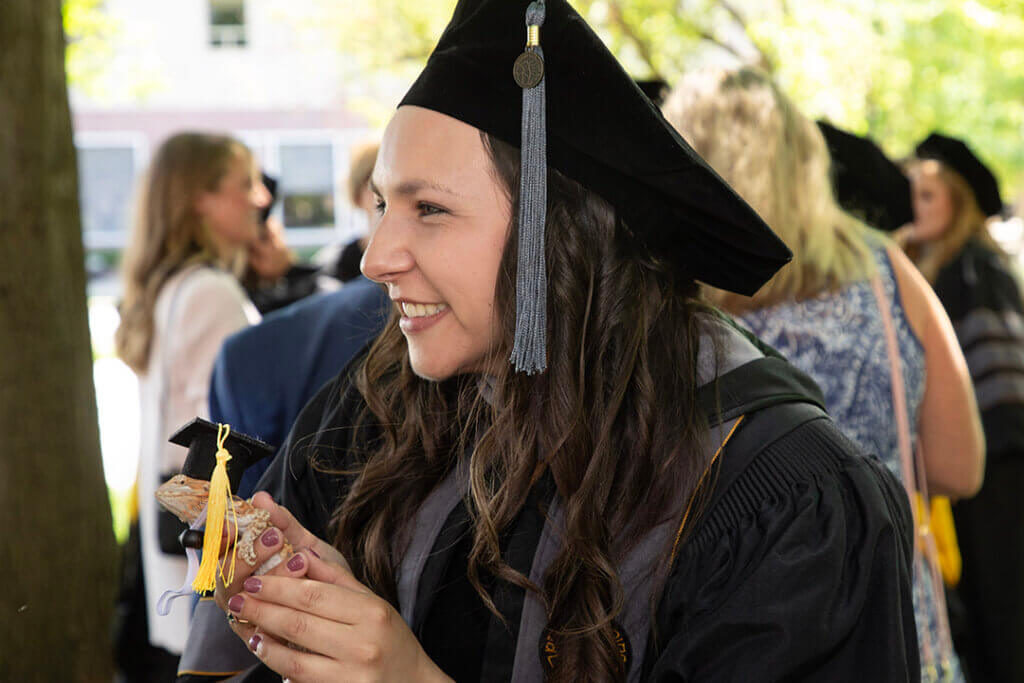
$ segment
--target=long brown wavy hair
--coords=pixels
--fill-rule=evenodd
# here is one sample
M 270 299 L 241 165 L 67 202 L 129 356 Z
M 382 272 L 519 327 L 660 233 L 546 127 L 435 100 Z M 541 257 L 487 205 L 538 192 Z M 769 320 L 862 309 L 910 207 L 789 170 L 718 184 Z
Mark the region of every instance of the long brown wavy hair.
M 213 241 L 195 208 L 196 199 L 202 191 L 215 191 L 235 157 L 251 164 L 251 152 L 240 142 L 226 135 L 185 132 L 170 137 L 160 146 L 148 170 L 136 203 L 136 215 L 131 239 L 122 268 L 124 297 L 120 307 L 121 321 L 114 337 L 118 356 L 139 374 L 146 373 L 154 329 L 154 311 L 157 298 L 166 281 L 182 268 L 192 263 L 215 261 L 217 257 Z
M 504 250 L 496 290 L 496 311 L 503 331 L 495 365 L 488 373 L 493 390 L 485 401 L 476 376 L 439 384 L 415 376 L 395 313 L 369 353 L 355 380 L 369 410 L 366 419 L 379 426 L 382 436 L 371 447 L 345 500 L 335 514 L 336 542 L 362 582 L 397 604 L 396 578 L 401 542 L 394 536 L 461 456 L 469 452 L 469 508 L 474 524 L 467 576 L 492 612 L 502 618 L 481 580 L 484 572 L 538 594 L 546 606 L 551 631 L 559 646 L 558 664 L 549 681 L 623 681 L 625 673 L 615 650 L 612 622 L 623 608 L 623 590 L 615 565 L 647 530 L 678 513 L 678 501 L 687 499 L 707 465 L 704 446 L 708 424 L 696 401 L 699 303 L 695 281 L 645 252 L 608 203 L 556 171 L 550 171 L 546 247 L 548 282 L 547 372 L 533 376 L 514 373 L 507 362 L 515 327 L 515 280 L 518 236 L 514 218 Z M 519 514 L 532 486 L 549 473 L 565 505 L 565 545 L 538 587 L 503 561 L 500 539 Z M 511 199 L 513 217 L 517 216 L 519 150 L 483 134 L 495 174 Z

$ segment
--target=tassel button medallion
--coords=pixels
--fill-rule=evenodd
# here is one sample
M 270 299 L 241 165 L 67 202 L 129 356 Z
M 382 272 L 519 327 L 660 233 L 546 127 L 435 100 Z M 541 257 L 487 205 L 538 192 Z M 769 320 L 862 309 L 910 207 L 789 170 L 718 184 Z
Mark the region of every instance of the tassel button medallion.
M 544 62 L 541 56 L 535 52 L 530 50 L 526 50 L 516 59 L 513 68 L 513 76 L 518 86 L 524 89 L 531 89 L 535 87 L 540 83 L 544 76 Z

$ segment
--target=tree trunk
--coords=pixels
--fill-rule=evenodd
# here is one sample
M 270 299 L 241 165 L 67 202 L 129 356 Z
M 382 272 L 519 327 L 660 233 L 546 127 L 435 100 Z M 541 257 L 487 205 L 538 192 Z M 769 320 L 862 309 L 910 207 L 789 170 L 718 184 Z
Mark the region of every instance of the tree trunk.
M 77 176 L 64 67 L 64 38 L 59 0 L 1 0 L 0 5 L 0 368 L 0 512 L 4 536 L 0 547 L 0 681 L 112 681 L 113 675 L 110 640 L 112 611 L 117 584 L 116 551 L 100 453 L 85 292 L 84 261 L 77 192 Z

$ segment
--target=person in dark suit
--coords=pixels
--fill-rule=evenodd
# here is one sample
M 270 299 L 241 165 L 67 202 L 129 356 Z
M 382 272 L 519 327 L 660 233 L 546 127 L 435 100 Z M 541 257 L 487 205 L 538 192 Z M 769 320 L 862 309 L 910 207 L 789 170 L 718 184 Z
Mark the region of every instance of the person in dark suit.
M 209 393 L 210 416 L 213 421 L 230 424 L 233 430 L 256 436 L 276 447 L 282 443 L 298 413 L 323 384 L 336 375 L 381 330 L 386 322 L 389 302 L 382 287 L 360 276 L 337 291 L 309 297 L 270 314 L 260 324 L 227 338 L 216 360 Z M 237 494 L 247 495 L 269 463 L 269 459 L 248 469 Z

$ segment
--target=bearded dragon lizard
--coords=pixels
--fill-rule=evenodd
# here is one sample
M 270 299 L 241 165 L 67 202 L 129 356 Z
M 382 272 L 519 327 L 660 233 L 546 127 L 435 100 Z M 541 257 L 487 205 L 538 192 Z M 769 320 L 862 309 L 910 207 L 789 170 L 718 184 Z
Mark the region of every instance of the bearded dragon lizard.
M 205 508 L 209 497 L 210 482 L 178 474 L 171 478 L 156 489 L 155 495 L 160 504 L 190 526 L 197 520 Z M 269 512 L 251 505 L 251 499 L 247 501 L 234 495 L 232 499 L 233 513 L 230 508 L 225 515 L 227 525 L 237 522 L 239 537 L 235 545 L 237 554 L 250 566 L 256 566 L 256 555 L 253 545 L 257 537 L 269 526 Z M 294 549 L 288 541 L 284 539 L 284 544 L 278 552 L 269 558 L 255 571 L 256 576 L 267 573 L 281 562 L 294 554 Z

